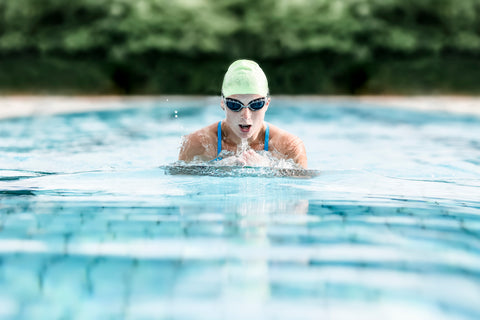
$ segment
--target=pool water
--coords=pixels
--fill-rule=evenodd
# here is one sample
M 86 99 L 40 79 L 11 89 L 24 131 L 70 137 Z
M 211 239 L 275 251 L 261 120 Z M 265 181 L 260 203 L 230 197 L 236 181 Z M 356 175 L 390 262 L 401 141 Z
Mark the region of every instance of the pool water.
M 300 136 L 306 144 L 310 169 L 321 170 L 321 174 L 308 180 L 285 177 L 168 175 L 162 167 L 176 161 L 181 136 L 223 118 L 218 98 L 168 101 L 164 99 L 118 102 L 118 110 L 35 116 L 0 120 L 0 319 L 476 319 L 480 318 L 480 117 L 442 112 L 424 112 L 337 101 L 273 99 L 265 120 Z

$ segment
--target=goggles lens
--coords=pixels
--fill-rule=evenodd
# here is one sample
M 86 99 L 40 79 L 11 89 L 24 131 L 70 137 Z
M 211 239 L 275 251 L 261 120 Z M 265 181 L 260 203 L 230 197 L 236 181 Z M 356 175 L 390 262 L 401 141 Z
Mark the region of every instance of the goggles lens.
M 261 98 L 250 101 L 248 105 L 244 107 L 243 103 L 238 100 L 229 98 L 224 98 L 224 102 L 227 107 L 231 110 L 237 112 L 238 112 L 243 108 L 248 108 L 253 111 L 257 111 L 261 109 L 265 106 L 267 97 L 263 97 L 265 98 Z

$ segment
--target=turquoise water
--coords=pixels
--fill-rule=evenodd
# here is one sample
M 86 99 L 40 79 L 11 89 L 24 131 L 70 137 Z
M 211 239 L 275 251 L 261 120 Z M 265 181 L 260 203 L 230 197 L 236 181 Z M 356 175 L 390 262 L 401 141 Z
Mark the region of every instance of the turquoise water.
M 281 177 L 167 175 L 161 167 L 175 162 L 181 136 L 223 118 L 217 100 L 184 101 L 147 100 L 119 103 L 122 110 L 39 116 L 0 120 L 0 319 L 406 319 L 479 319 L 480 310 L 480 118 L 466 115 L 400 110 L 338 102 L 274 100 L 265 119 L 303 138 L 307 149 L 310 168 L 322 171 L 320 176 L 309 179 Z

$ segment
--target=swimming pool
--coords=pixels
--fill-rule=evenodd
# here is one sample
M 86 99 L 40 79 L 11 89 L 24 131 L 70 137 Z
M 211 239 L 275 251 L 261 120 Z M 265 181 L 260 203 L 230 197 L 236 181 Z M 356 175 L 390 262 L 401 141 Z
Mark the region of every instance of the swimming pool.
M 306 144 L 310 168 L 322 170 L 320 176 L 309 179 L 234 176 L 226 177 L 169 175 L 159 167 L 176 161 L 180 136 L 223 118 L 216 98 L 196 100 L 143 99 L 123 102 L 104 112 L 101 101 L 94 111 L 0 119 L 0 318 L 11 319 L 424 319 L 479 319 L 480 311 L 480 118 L 468 115 L 389 108 L 338 100 L 310 100 L 274 99 L 265 119 L 301 137 Z

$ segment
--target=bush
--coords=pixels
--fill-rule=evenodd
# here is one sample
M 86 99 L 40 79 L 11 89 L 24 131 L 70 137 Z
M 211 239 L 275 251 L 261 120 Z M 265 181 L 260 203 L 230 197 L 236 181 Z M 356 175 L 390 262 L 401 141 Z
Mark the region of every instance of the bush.
M 139 93 L 217 93 L 224 72 L 229 63 L 238 58 L 252 58 L 262 63 L 272 84 L 272 90 L 284 93 L 353 93 L 394 91 L 402 83 L 387 75 L 399 73 L 395 68 L 400 65 L 412 72 L 401 75 L 407 89 L 409 82 L 415 85 L 415 78 L 408 78 L 419 70 L 429 81 L 424 80 L 419 86 L 419 90 L 456 90 L 455 78 L 474 79 L 462 73 L 476 72 L 462 66 L 462 58 L 472 62 L 480 56 L 480 1 L 476 0 L 300 0 L 296 1 L 284 0 L 181 0 L 177 1 L 159 0 L 78 0 L 71 2 L 60 0 L 0 0 L 0 91 L 44 89 L 48 91 Z M 445 65 L 434 61 L 453 61 L 448 74 L 451 80 L 441 78 Z M 58 83 L 47 78 L 48 70 L 57 75 Z M 476 89 L 471 82 L 465 81 L 463 88 Z

